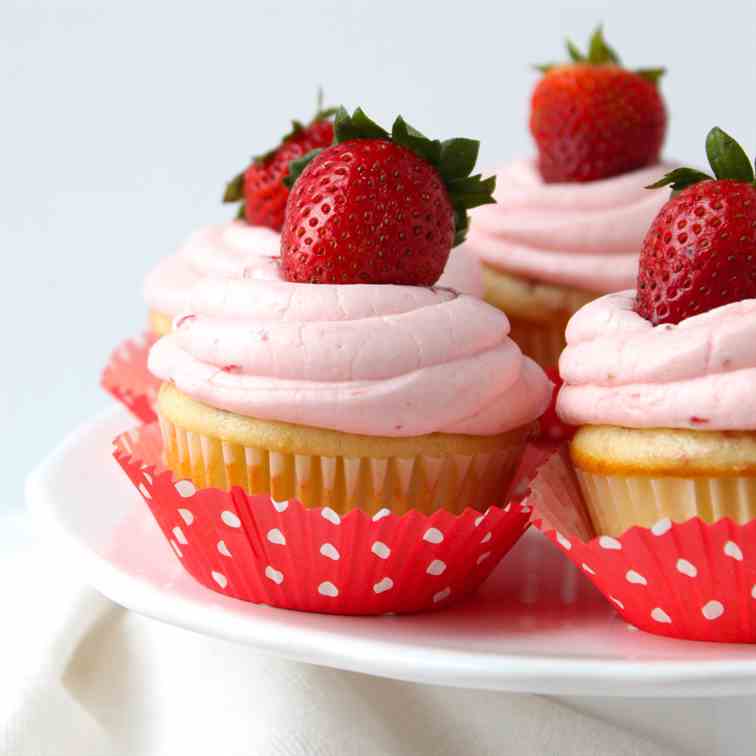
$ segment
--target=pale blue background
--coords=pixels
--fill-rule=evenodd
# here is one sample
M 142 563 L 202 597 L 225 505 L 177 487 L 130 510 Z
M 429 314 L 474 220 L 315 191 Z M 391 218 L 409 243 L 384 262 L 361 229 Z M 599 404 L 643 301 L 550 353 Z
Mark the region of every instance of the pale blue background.
M 630 65 L 665 65 L 670 69 L 662 87 L 672 110 L 667 155 L 700 163 L 704 134 L 715 122 L 736 134 L 752 153 L 756 148 L 754 121 L 756 11 L 752 2 L 724 0 L 707 4 L 670 2 L 558 3 L 545 0 L 440 2 L 164 2 L 2 2 L 0 6 L 0 259 L 2 264 L 0 406 L 2 464 L 7 466 L 0 509 L 21 506 L 23 477 L 36 461 L 73 426 L 109 403 L 98 387 L 99 370 L 114 341 L 141 328 L 146 316 L 139 296 L 143 273 L 196 226 L 230 214 L 218 201 L 224 182 L 255 152 L 271 146 L 291 116 L 307 116 L 318 84 L 324 85 L 331 100 L 363 106 L 384 122 L 400 111 L 420 128 L 437 136 L 472 135 L 483 140 L 483 162 L 490 164 L 530 150 L 526 121 L 528 94 L 536 77 L 527 64 L 559 58 L 566 32 L 583 44 L 596 20 L 605 20 L 608 38 Z

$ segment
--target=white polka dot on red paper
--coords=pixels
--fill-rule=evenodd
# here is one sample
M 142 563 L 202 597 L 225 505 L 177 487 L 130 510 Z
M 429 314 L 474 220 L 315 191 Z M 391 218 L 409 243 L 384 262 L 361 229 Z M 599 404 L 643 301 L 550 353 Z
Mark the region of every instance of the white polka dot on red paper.
M 197 488 L 191 481 L 187 480 L 182 480 L 176 482 L 174 486 L 179 495 L 185 498 L 191 497 L 197 492 Z
M 241 526 L 241 522 L 239 518 L 235 513 L 228 510 L 224 510 L 220 516 L 223 523 L 230 527 L 234 528 L 238 528 Z
M 635 570 L 632 569 L 627 571 L 625 577 L 627 581 L 632 584 L 636 584 L 646 586 L 647 582 L 646 578 Z
M 624 605 L 622 601 L 613 596 L 609 596 L 610 600 L 619 608 L 624 610 Z
M 324 507 L 321 512 L 321 516 L 326 520 L 334 525 L 340 525 L 341 521 L 339 514 L 329 507 Z
M 587 564 L 582 562 L 581 568 L 587 573 L 591 575 L 596 575 L 596 571 Z
M 433 595 L 433 602 L 437 603 L 449 597 L 451 593 L 451 588 L 448 586 Z
M 319 584 L 318 589 L 318 594 L 328 597 L 336 597 L 339 595 L 339 591 L 336 585 L 330 581 L 326 581 Z
M 191 526 L 194 521 L 194 515 L 189 509 L 185 508 L 179 508 L 177 511 L 178 513 L 184 521 L 186 525 Z
M 372 545 L 371 549 L 372 553 L 382 559 L 387 559 L 391 553 L 391 549 L 384 543 L 380 541 L 375 541 Z
M 325 557 L 334 561 L 338 561 L 340 558 L 340 554 L 337 548 L 333 544 L 329 543 L 323 543 L 320 548 L 320 554 Z
M 180 526 L 175 526 L 172 531 L 177 542 L 183 545 L 187 545 L 188 541 L 183 531 Z
M 724 605 L 720 602 L 716 600 L 710 600 L 700 609 L 705 619 L 712 621 L 717 619 L 723 615 L 725 610 Z
M 139 483 L 138 489 L 141 493 L 145 499 L 149 500 L 152 498 L 150 493 L 144 484 L 145 483 Z
M 176 542 L 172 539 L 169 540 L 170 544 L 175 552 L 179 558 L 183 558 L 183 553 Z
M 443 533 L 439 529 L 432 527 L 427 529 L 423 536 L 423 540 L 430 543 L 437 544 L 441 543 L 444 539 Z
M 275 510 L 279 513 L 286 511 L 289 505 L 289 500 L 277 501 L 271 498 L 272 504 Z
M 217 544 L 217 549 L 220 554 L 227 557 L 231 557 L 232 555 L 226 544 L 224 540 L 220 540 Z
M 286 539 L 282 531 L 278 528 L 273 528 L 268 531 L 266 535 L 267 540 L 271 543 L 277 545 L 286 545 Z
M 479 565 L 484 561 L 489 558 L 491 553 L 490 551 L 486 551 L 479 555 L 476 563 Z
M 492 538 L 492 534 L 489 530 L 482 538 L 480 543 L 483 544 L 490 542 Z
M 211 571 L 211 575 L 213 579 L 220 587 L 225 589 L 228 585 L 228 581 L 225 575 L 217 571 Z
M 373 515 L 372 520 L 376 522 L 390 515 L 391 514 L 390 510 L 386 508 L 382 508 L 377 512 Z
M 657 607 L 652 610 L 650 615 L 653 620 L 660 623 L 665 624 L 671 624 L 672 621 L 668 614 L 662 609 Z
M 558 531 L 556 531 L 555 536 L 558 544 L 562 546 L 566 550 L 571 550 L 572 546 L 571 542 Z
M 621 550 L 622 546 L 621 542 L 613 537 L 604 535 L 599 537 L 598 543 L 601 548 L 607 550 Z
M 373 585 L 373 591 L 378 594 L 385 592 L 393 588 L 394 584 L 393 580 L 389 577 L 385 577 L 380 580 Z
M 279 585 L 284 582 L 284 576 L 282 572 L 274 568 L 270 565 L 266 566 L 266 567 L 264 572 L 265 576 L 273 582 Z
M 676 563 L 676 570 L 680 573 L 687 576 L 692 578 L 698 576 L 698 571 L 696 566 L 689 561 L 683 558 L 679 558 Z
M 445 562 L 439 559 L 435 559 L 431 561 L 426 569 L 426 573 L 430 575 L 437 576 L 442 575 L 446 570 L 447 566 Z
M 668 532 L 671 528 L 671 520 L 668 518 L 662 518 L 651 527 L 651 531 L 654 535 L 659 536 L 663 535 Z
M 727 541 L 723 547 L 723 551 L 725 555 L 738 561 L 743 561 L 743 554 L 741 548 L 735 542 L 731 541 Z

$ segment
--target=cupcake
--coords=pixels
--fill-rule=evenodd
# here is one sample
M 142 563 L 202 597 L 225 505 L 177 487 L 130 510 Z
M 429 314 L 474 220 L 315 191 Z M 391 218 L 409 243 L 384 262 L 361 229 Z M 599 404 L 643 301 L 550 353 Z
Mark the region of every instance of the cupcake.
M 320 109 L 308 126 L 294 121 L 291 132 L 284 137 L 276 148 L 252 161 L 248 167 L 228 183 L 223 202 L 238 203 L 239 207 L 235 220 L 203 227 L 193 232 L 176 254 L 164 259 L 146 276 L 143 295 L 149 309 L 149 331 L 141 336 L 124 341 L 113 351 L 101 377 L 102 386 L 144 423 L 153 421 L 158 384 L 147 370 L 148 351 L 157 338 L 170 332 L 174 318 L 194 306 L 197 295 L 192 292 L 200 282 L 242 279 L 256 273 L 260 259 L 277 260 L 281 246 L 280 236 L 289 189 L 285 182 L 289 174 L 289 161 L 297 159 L 314 149 L 326 148 L 333 140 L 332 109 Z M 450 253 L 437 285 L 482 298 L 483 290 L 479 265 L 457 246 Z
M 571 315 L 588 302 L 604 294 L 632 287 L 637 273 L 638 251 L 647 227 L 665 200 L 660 193 L 649 193 L 644 188 L 666 170 L 658 163 L 666 129 L 666 111 L 657 85 L 662 69 L 625 70 L 598 28 L 591 40 L 588 55 L 583 55 L 569 42 L 571 63 L 539 67 L 544 74 L 534 90 L 531 103 L 530 128 L 538 149 L 536 158 L 514 160 L 497 172 L 496 204 L 482 207 L 474 213 L 467 250 L 481 261 L 486 300 L 509 314 L 512 336 L 525 352 L 546 367 L 555 365 L 564 346 L 564 329 Z
M 709 524 L 726 517 L 743 525 L 756 517 L 756 352 L 753 345 L 756 326 L 756 193 L 752 164 L 735 141 L 715 127 L 707 137 L 707 152 L 715 178 L 693 169 L 681 168 L 668 174 L 657 185 L 671 185 L 675 192 L 651 224 L 642 246 L 637 289 L 606 296 L 585 306 L 569 321 L 566 347 L 559 364 L 564 383 L 558 398 L 558 412 L 566 422 L 580 426 L 570 446 L 570 454 L 596 533 L 615 537 L 635 525 L 650 528 L 660 521 L 683 522 L 696 517 Z
M 312 159 L 294 185 L 282 233 L 280 258 L 269 249 L 246 256 L 244 277 L 205 277 L 192 285 L 186 311 L 151 351 L 149 369 L 164 382 L 158 405 L 168 467 L 200 487 L 233 488 L 281 499 L 297 498 L 307 507 L 327 506 L 341 514 L 357 506 L 368 512 L 485 509 L 508 488 L 525 445 L 548 401 L 550 382 L 507 336 L 507 318 L 483 302 L 435 284 L 444 269 L 452 242 L 463 239 L 465 207 L 485 199 L 492 183 L 469 176 L 478 149 L 465 139 L 442 144 L 418 137 L 398 118 L 390 137 L 359 112 L 339 115 L 336 144 Z M 462 153 L 465 160 L 442 150 L 446 144 Z M 455 159 L 460 175 L 450 174 Z
M 334 145 L 294 165 L 279 254 L 249 254 L 244 277 L 203 277 L 191 287 L 186 310 L 150 351 L 149 367 L 163 383 L 157 405 L 159 424 L 143 427 L 119 440 L 115 456 L 144 498 L 183 567 L 205 586 L 240 599 L 292 609 L 345 614 L 412 612 L 442 607 L 470 593 L 483 581 L 529 525 L 530 508 L 511 496 L 524 450 L 549 400 L 552 386 L 540 368 L 509 339 L 507 317 L 481 300 L 437 284 L 453 245 L 464 241 L 468 208 L 490 200 L 494 181 L 471 175 L 479 145 L 471 140 L 430 141 L 398 117 L 389 134 L 359 111 L 337 113 Z

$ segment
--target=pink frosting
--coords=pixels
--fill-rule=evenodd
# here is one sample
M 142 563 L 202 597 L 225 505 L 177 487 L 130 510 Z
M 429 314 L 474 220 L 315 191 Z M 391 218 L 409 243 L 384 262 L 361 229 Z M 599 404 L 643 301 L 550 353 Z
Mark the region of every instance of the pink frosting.
M 650 223 L 669 196 L 668 191 L 651 191 L 644 188 L 667 172 L 671 166 L 661 164 L 608 179 L 586 183 L 548 184 L 543 182 L 533 160 L 518 160 L 507 165 L 497 173 L 496 205 L 485 205 L 473 211 L 467 248 L 490 266 L 539 281 L 570 286 L 601 293 L 625 289 L 635 284 L 640 246 Z
M 475 298 L 447 289 L 381 285 L 326 285 L 292 284 L 281 279 L 270 249 L 261 244 L 257 252 L 247 245 L 241 275 L 198 276 L 181 295 L 185 313 L 174 321 L 174 332 L 158 341 L 150 353 L 149 368 L 160 379 L 173 381 L 182 392 L 211 406 L 254 417 L 370 435 L 412 436 L 435 432 L 481 435 L 497 434 L 531 422 L 541 415 L 549 400 L 550 384 L 543 373 L 508 337 L 509 324 L 504 314 Z M 263 241 L 265 233 L 240 226 L 201 231 L 209 250 L 240 229 Z M 212 262 L 218 267 L 233 266 L 231 258 Z M 157 309 L 174 301 L 168 298 L 153 301 Z
M 572 424 L 604 424 L 635 427 L 691 428 L 701 430 L 756 430 L 756 300 L 747 300 L 723 306 L 673 325 L 654 326 L 632 310 L 636 292 L 631 290 L 603 297 L 585 306 L 572 317 L 567 329 L 567 346 L 560 359 L 560 372 L 565 382 L 558 398 L 558 412 L 563 419 Z
M 173 317 L 184 311 L 191 298 L 191 289 L 204 277 L 233 279 L 256 275 L 269 278 L 280 252 L 280 235 L 269 229 L 236 222 L 202 228 L 190 236 L 175 256 L 164 259 L 146 277 L 144 288 L 145 300 L 150 308 Z M 443 275 L 438 284 L 478 297 L 482 297 L 482 283 L 478 267 L 462 250 L 456 248 L 452 251 Z M 271 259 L 264 266 L 262 260 L 265 256 Z

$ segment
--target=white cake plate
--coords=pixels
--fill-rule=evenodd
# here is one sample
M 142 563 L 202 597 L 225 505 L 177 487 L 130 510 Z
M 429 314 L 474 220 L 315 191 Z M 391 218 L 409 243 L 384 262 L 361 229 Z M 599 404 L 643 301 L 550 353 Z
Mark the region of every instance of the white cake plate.
M 185 574 L 141 499 L 111 456 L 111 440 L 134 423 L 123 409 L 114 407 L 73 431 L 28 478 L 26 498 L 39 525 L 66 550 L 69 558 L 80 568 L 82 577 L 110 599 L 130 609 L 191 630 L 236 641 L 295 660 L 415 682 L 484 689 L 568 695 L 670 697 L 745 695 L 756 693 L 756 646 L 696 643 L 663 639 L 629 628 L 593 588 L 539 533 L 529 531 L 474 598 L 442 612 L 406 617 L 352 618 L 291 612 L 245 603 L 207 590 Z

